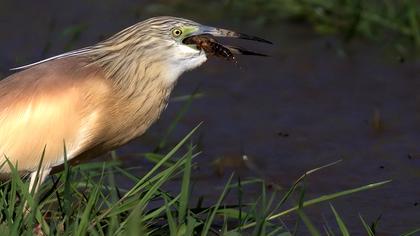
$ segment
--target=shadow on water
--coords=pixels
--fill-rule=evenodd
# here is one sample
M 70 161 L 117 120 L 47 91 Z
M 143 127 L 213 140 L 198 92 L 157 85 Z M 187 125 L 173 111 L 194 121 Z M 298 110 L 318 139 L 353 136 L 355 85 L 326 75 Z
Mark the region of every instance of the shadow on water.
M 217 197 L 216 188 L 223 185 L 223 172 L 237 171 L 243 177 L 258 176 L 276 184 L 287 187 L 305 171 L 340 159 L 344 160 L 340 164 L 317 173 L 308 179 L 308 196 L 316 196 L 387 179 L 394 181 L 382 188 L 337 200 L 334 204 L 351 228 L 363 230 L 358 217 L 359 213 L 372 222 L 381 215 L 379 231 L 385 235 L 396 235 L 419 225 L 420 179 L 420 92 L 420 62 L 414 58 L 405 60 L 385 52 L 382 45 L 355 41 L 344 47 L 335 38 L 318 36 L 304 25 L 286 23 L 266 28 L 259 28 L 225 22 L 212 22 L 217 25 L 263 36 L 274 42 L 274 47 L 243 43 L 243 45 L 270 53 L 271 58 L 239 57 L 240 67 L 221 60 L 213 59 L 199 69 L 185 74 L 178 83 L 173 96 L 189 94 L 197 89 L 205 95 L 194 100 L 187 114 L 182 119 L 170 139 L 171 144 L 176 143 L 185 134 L 200 122 L 204 121 L 197 140 L 203 153 L 198 160 L 200 170 L 195 172 L 195 194 L 210 198 Z M 79 47 L 88 45 L 137 21 L 135 11 L 141 3 L 106 1 L 102 4 L 96 1 L 90 1 L 82 8 L 82 1 L 71 3 L 41 3 L 25 8 L 19 8 L 20 1 L 7 1 L 1 3 L 0 25 L 2 29 L 0 67 L 2 76 L 10 73 L 5 69 L 39 59 L 43 53 L 51 55 L 61 52 L 64 47 Z M 182 106 L 182 102 L 171 102 L 167 110 L 146 135 L 121 148 L 118 153 L 125 157 L 124 161 L 127 166 L 150 164 L 133 154 L 152 151 Z M 308 209 L 308 214 L 322 223 L 321 215 L 326 214 L 323 205 Z M 74 28 L 65 32 L 58 30 L 70 26 Z M 248 155 L 249 161 L 243 162 L 242 154 Z M 328 213 L 324 216 L 331 221 L 333 216 Z

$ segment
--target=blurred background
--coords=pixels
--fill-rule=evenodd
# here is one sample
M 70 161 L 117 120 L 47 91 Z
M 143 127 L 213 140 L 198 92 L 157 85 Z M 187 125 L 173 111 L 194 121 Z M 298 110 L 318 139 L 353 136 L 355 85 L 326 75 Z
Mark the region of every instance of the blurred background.
M 334 201 L 334 205 L 354 234 L 364 232 L 359 217 L 359 213 L 370 223 L 377 224 L 376 229 L 379 235 L 395 235 L 420 226 L 420 62 L 419 58 L 420 38 L 420 3 L 416 0 L 393 0 L 373 1 L 351 0 L 252 0 L 198 1 L 164 0 L 160 1 L 128 0 L 46 1 L 1 0 L 0 5 L 0 78 L 11 74 L 9 69 L 64 52 L 93 44 L 137 22 L 152 16 L 169 15 L 187 18 L 204 24 L 226 28 L 259 36 L 272 41 L 274 45 L 260 45 L 240 41 L 241 45 L 271 55 L 267 58 L 239 57 L 237 65 L 223 60 L 210 58 L 207 64 L 182 76 L 175 90 L 168 108 L 148 133 L 115 152 L 126 166 L 142 166 L 135 173 L 140 175 L 151 166 L 158 153 L 164 153 L 199 123 L 203 122 L 195 141 L 201 151 L 194 175 L 194 197 L 214 201 L 231 172 L 235 171 L 243 179 L 259 177 L 275 188 L 287 188 L 306 171 L 339 160 L 343 161 L 308 177 L 306 193 L 308 198 L 388 179 L 394 180 L 382 188 L 360 193 Z M 334 219 L 328 205 L 321 204 L 306 210 L 313 221 L 321 225 Z M 246 194 L 248 198 L 258 197 L 258 189 L 254 194 L 251 188 Z M 296 218 L 291 216 L 282 220 L 293 222 Z

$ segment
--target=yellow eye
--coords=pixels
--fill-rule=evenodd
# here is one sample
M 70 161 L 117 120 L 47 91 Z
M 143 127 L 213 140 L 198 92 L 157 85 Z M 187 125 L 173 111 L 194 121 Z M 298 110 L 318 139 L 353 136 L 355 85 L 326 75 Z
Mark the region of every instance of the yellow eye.
M 182 30 L 178 28 L 172 30 L 172 34 L 174 37 L 178 37 L 182 35 Z

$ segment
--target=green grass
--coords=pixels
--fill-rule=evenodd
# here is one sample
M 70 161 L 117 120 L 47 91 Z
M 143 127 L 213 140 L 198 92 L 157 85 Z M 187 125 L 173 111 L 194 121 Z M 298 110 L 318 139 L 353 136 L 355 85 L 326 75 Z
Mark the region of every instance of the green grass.
M 336 164 L 332 163 L 306 172 L 288 189 L 281 191 L 269 191 L 263 180 L 254 179 L 242 181 L 233 174 L 222 189 L 217 190 L 220 194 L 213 204 L 192 206 L 192 167 L 198 152 L 197 148 L 189 141 L 198 126 L 166 154 L 143 176 L 136 176 L 122 167 L 114 153 L 114 160 L 104 163 L 87 163 L 72 167 L 66 165 L 63 171 L 52 176 L 42 187 L 41 191 L 33 197 L 29 192 L 27 181 L 22 180 L 16 171 L 12 172 L 11 179 L 0 186 L 0 235 L 30 235 L 43 233 L 47 235 L 241 235 L 293 235 L 289 228 L 281 222 L 282 217 L 296 213 L 312 235 L 322 234 L 303 211 L 310 206 L 325 202 L 331 202 L 335 199 L 382 186 L 390 181 L 375 183 L 327 194 L 311 199 L 305 199 L 305 180 L 315 173 Z M 331 204 L 338 226 L 334 230 L 345 235 L 349 231 L 340 215 Z M 250 201 L 244 197 L 247 189 L 253 185 L 261 188 L 260 196 L 254 201 Z M 167 192 L 164 185 L 175 185 L 174 178 L 181 178 L 178 192 Z M 122 189 L 116 182 L 115 177 L 124 178 L 126 183 L 131 183 L 131 188 Z M 32 210 L 25 216 L 23 209 L 25 200 Z M 367 232 L 372 232 L 361 216 L 361 227 L 365 227 Z M 226 202 L 226 197 L 234 195 L 237 202 Z M 299 203 L 293 203 L 297 196 Z M 171 165 L 164 165 L 170 160 Z

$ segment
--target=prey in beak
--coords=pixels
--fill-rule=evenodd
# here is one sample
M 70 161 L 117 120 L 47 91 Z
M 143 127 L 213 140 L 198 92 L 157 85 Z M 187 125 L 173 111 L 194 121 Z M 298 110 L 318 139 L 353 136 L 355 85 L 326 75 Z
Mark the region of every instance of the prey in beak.
M 252 36 L 224 29 L 217 28 L 205 26 L 200 26 L 196 32 L 194 32 L 183 40 L 183 43 L 187 45 L 194 45 L 197 49 L 202 50 L 208 55 L 219 57 L 223 58 L 229 61 L 235 61 L 235 54 L 242 55 L 267 56 L 267 55 L 239 47 L 236 46 L 224 45 L 216 40 L 215 37 L 236 38 L 261 42 L 264 43 L 273 44 L 269 41 L 255 36 Z

